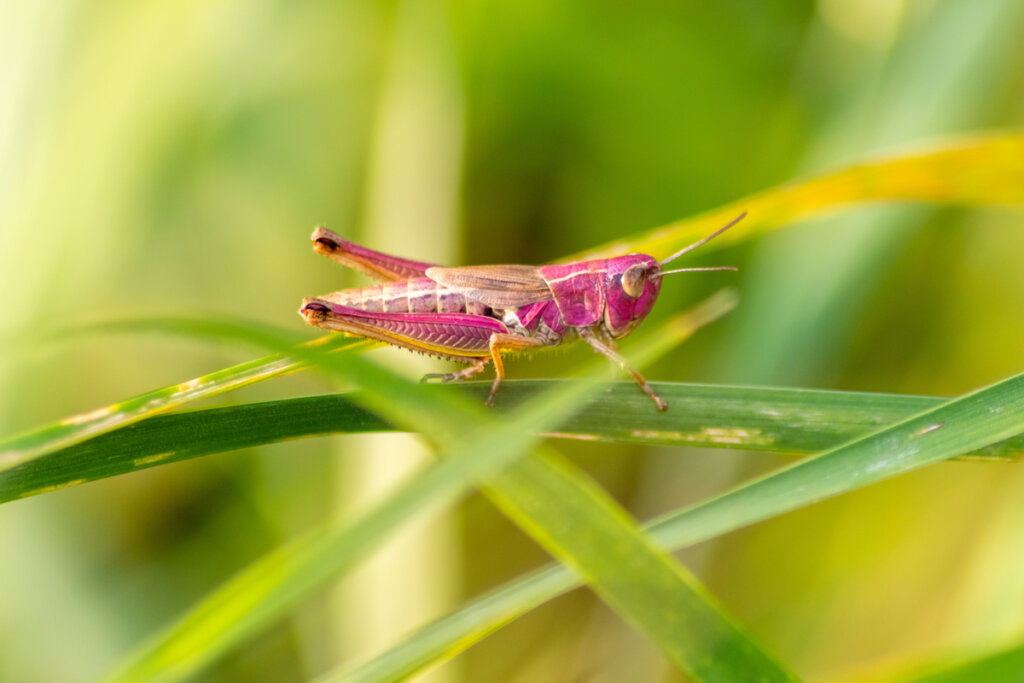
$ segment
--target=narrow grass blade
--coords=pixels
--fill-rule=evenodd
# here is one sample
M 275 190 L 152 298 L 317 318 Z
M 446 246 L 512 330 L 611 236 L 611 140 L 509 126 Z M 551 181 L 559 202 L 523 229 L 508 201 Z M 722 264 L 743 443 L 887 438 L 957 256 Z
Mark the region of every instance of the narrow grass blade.
M 698 681 L 792 681 L 799 680 L 738 625 L 692 574 L 644 533 L 638 524 L 604 491 L 563 458 L 540 451 L 515 462 L 484 489 L 507 515 L 564 564 L 572 568 L 605 602 L 657 644 L 667 658 Z M 348 674 L 339 674 L 337 681 L 351 680 Z
M 251 323 L 225 323 L 194 318 L 155 318 L 107 323 L 77 330 L 73 334 L 127 331 L 133 332 L 170 331 L 214 335 L 245 343 L 282 350 L 277 353 L 153 391 L 85 413 L 64 418 L 58 422 L 0 442 L 0 472 L 22 465 L 34 459 L 175 408 L 192 401 L 213 396 L 298 370 L 303 365 L 286 354 L 295 336 L 290 333 Z M 363 350 L 376 344 L 367 340 L 328 336 L 308 343 L 326 350 Z
M 944 402 L 942 398 L 849 392 L 663 383 L 651 384 L 672 408 L 659 413 L 631 381 L 598 385 L 585 404 L 545 436 L 654 445 L 683 445 L 792 453 L 817 453 Z M 211 454 L 300 438 L 335 434 L 391 431 L 395 426 L 362 407 L 359 400 L 345 395 L 320 395 L 156 416 L 55 452 L 0 473 L 0 503 L 129 472 Z M 506 381 L 496 412 L 507 414 L 566 380 Z M 1019 458 L 1024 449 L 1024 437 L 1015 437 L 958 458 L 1003 461 Z M 488 396 L 489 381 L 462 386 L 431 386 L 429 391 L 464 392 L 480 404 Z
M 368 364 L 349 358 L 325 357 L 319 362 L 375 388 L 369 399 L 390 419 L 417 427 L 437 441 L 449 444 L 445 461 L 412 481 L 358 524 L 317 532 L 266 558 L 215 593 L 166 634 L 155 640 L 118 676 L 117 680 L 175 680 L 192 672 L 281 613 L 295 601 L 350 564 L 397 523 L 428 504 L 436 506 L 452 500 L 487 471 L 527 449 L 537 437 L 527 436 L 529 427 L 556 423 L 570 413 L 587 385 L 566 383 L 525 404 L 508 418 L 493 424 L 478 406 L 468 405 L 447 393 L 441 401 L 425 400 L 424 387 L 412 388 Z M 564 463 L 557 465 L 550 454 L 545 458 L 534 456 L 513 465 L 493 490 L 513 518 L 537 536 L 538 540 L 584 572 L 601 593 L 658 642 L 681 665 L 712 679 L 723 671 L 740 672 L 768 680 L 790 680 L 787 674 L 729 621 L 673 560 L 656 549 L 606 494 Z M 731 301 L 713 300 L 693 314 L 670 324 L 669 336 L 679 339 L 732 306 Z M 437 418 L 438 405 L 458 417 L 463 433 L 470 424 L 470 437 L 461 437 Z M 652 356 L 666 346 L 665 333 L 654 335 L 644 354 Z M 551 488 L 550 495 L 537 497 L 538 486 Z M 706 646 L 721 655 L 709 658 Z M 571 529 L 564 526 L 566 518 L 576 522 Z
M 1010 133 L 978 136 L 933 145 L 920 151 L 856 164 L 824 175 L 775 187 L 743 198 L 709 212 L 599 246 L 563 260 L 606 257 L 631 252 L 644 253 L 663 258 L 730 221 L 744 211 L 748 214 L 742 222 L 705 247 L 715 248 L 741 241 L 784 225 L 824 214 L 850 204 L 898 200 L 966 205 L 1007 205 L 1024 203 L 1024 134 Z
M 665 547 L 677 550 L 836 495 L 957 455 L 980 449 L 1024 432 L 1024 373 L 937 406 L 885 428 L 741 486 L 708 501 L 653 521 L 647 529 Z M 565 567 L 552 566 L 500 587 L 454 613 L 425 626 L 388 651 L 344 672 L 346 681 L 397 680 L 418 673 L 456 655 L 485 636 L 537 606 L 581 584 Z

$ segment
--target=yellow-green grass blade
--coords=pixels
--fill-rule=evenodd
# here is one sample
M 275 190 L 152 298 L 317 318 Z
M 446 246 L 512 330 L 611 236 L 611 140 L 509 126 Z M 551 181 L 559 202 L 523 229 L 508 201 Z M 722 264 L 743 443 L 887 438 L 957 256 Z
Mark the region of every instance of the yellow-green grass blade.
M 954 400 L 947 401 L 875 432 L 747 483 L 709 500 L 654 520 L 647 527 L 652 536 L 667 549 L 681 549 L 784 513 L 956 455 L 972 452 L 1024 432 L 1024 373 Z M 499 628 L 545 602 L 580 585 L 579 580 L 563 567 L 553 566 L 532 573 L 488 593 L 455 612 L 427 625 L 380 655 L 339 673 L 336 680 L 355 681 L 399 680 L 431 667 L 452 657 Z
M 1011 645 L 982 652 L 977 652 L 970 656 L 956 657 L 945 656 L 933 661 L 916 665 L 900 674 L 872 673 L 869 678 L 861 677 L 852 680 L 862 680 L 883 681 L 887 683 L 1018 683 L 1024 679 L 1024 643 L 1017 642 Z
M 792 182 L 753 194 L 708 212 L 596 247 L 564 260 L 605 257 L 631 252 L 644 253 L 663 258 L 721 227 L 744 211 L 748 214 L 744 220 L 705 247 L 720 247 L 756 236 L 782 226 L 831 212 L 851 204 L 892 201 L 928 202 L 961 205 L 1018 205 L 1024 203 L 1024 135 L 1014 132 L 981 135 L 931 144 L 916 151 L 860 163 L 817 177 Z
M 678 383 L 652 383 L 653 388 L 671 407 L 660 413 L 631 381 L 598 385 L 578 410 L 545 435 L 549 437 L 653 445 L 680 445 L 803 454 L 825 450 L 942 403 L 945 399 L 935 397 L 777 388 L 719 386 Z M 216 453 L 306 437 L 395 430 L 394 426 L 346 395 L 330 394 L 160 415 L 51 453 L 0 474 L 0 503 L 129 472 Z M 566 380 L 521 380 L 504 382 L 496 411 L 503 416 Z M 999 460 L 1017 459 L 1024 450 L 1024 437 L 1017 436 L 957 458 Z M 427 391 L 462 391 L 481 404 L 490 390 L 490 382 L 477 382 L 464 386 L 431 386 Z
M 283 612 L 298 599 L 347 566 L 392 527 L 426 505 L 440 505 L 453 499 L 488 471 L 527 449 L 536 439 L 528 429 L 555 424 L 572 410 L 587 385 L 566 383 L 528 402 L 501 422 L 488 419 L 483 410 L 453 394 L 429 394 L 357 359 L 324 356 L 316 363 L 364 384 L 366 401 L 394 422 L 418 428 L 432 440 L 445 445 L 443 462 L 417 477 L 360 522 L 315 532 L 263 560 L 210 597 L 171 630 L 154 641 L 122 671 L 116 680 L 173 680 L 188 675 Z M 536 453 L 512 464 L 489 488 L 507 514 L 556 555 L 576 568 L 606 600 L 658 643 L 672 660 L 704 680 L 724 680 L 737 675 L 766 680 L 791 680 L 791 676 L 727 618 L 685 570 L 653 545 L 606 493 L 552 453 Z M 719 297 L 650 337 L 640 355 L 651 359 L 670 345 L 666 338 L 678 340 L 731 307 L 733 300 Z M 439 416 L 438 407 L 448 413 L 447 419 Z

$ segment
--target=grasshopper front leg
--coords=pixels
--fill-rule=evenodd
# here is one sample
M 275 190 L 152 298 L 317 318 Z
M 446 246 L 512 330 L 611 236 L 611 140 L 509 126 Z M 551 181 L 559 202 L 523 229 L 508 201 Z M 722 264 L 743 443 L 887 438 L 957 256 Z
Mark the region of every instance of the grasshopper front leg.
M 598 338 L 590 328 L 578 328 L 577 331 L 581 339 L 585 341 L 595 350 L 619 365 L 624 370 L 630 373 L 642 391 L 654 401 L 660 411 L 665 411 L 668 406 L 654 391 L 643 376 L 635 369 L 628 364 L 627 360 L 611 347 Z

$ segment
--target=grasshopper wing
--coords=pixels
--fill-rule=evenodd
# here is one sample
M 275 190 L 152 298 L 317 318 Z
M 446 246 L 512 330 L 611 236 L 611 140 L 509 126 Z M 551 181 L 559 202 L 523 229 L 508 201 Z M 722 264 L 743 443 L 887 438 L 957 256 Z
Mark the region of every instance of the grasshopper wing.
M 544 279 L 540 276 L 536 267 L 521 265 L 492 265 L 494 266 L 444 267 L 430 267 L 425 272 L 426 276 L 438 283 L 462 294 L 469 298 L 495 308 L 514 308 L 538 302 L 553 299 L 552 291 Z

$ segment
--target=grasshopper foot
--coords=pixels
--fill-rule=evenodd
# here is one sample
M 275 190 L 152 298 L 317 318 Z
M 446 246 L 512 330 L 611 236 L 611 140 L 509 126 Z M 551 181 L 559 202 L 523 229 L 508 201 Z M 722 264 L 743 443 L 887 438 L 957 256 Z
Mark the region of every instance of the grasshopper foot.
M 465 380 L 477 374 L 483 370 L 486 364 L 486 360 L 482 360 L 457 372 L 447 373 L 428 373 L 421 378 L 421 383 L 427 383 L 432 380 L 436 380 L 442 383 L 456 382 Z
M 494 399 L 498 388 L 501 382 L 501 377 L 495 379 L 488 397 L 485 402 L 485 406 L 489 408 L 494 408 Z

